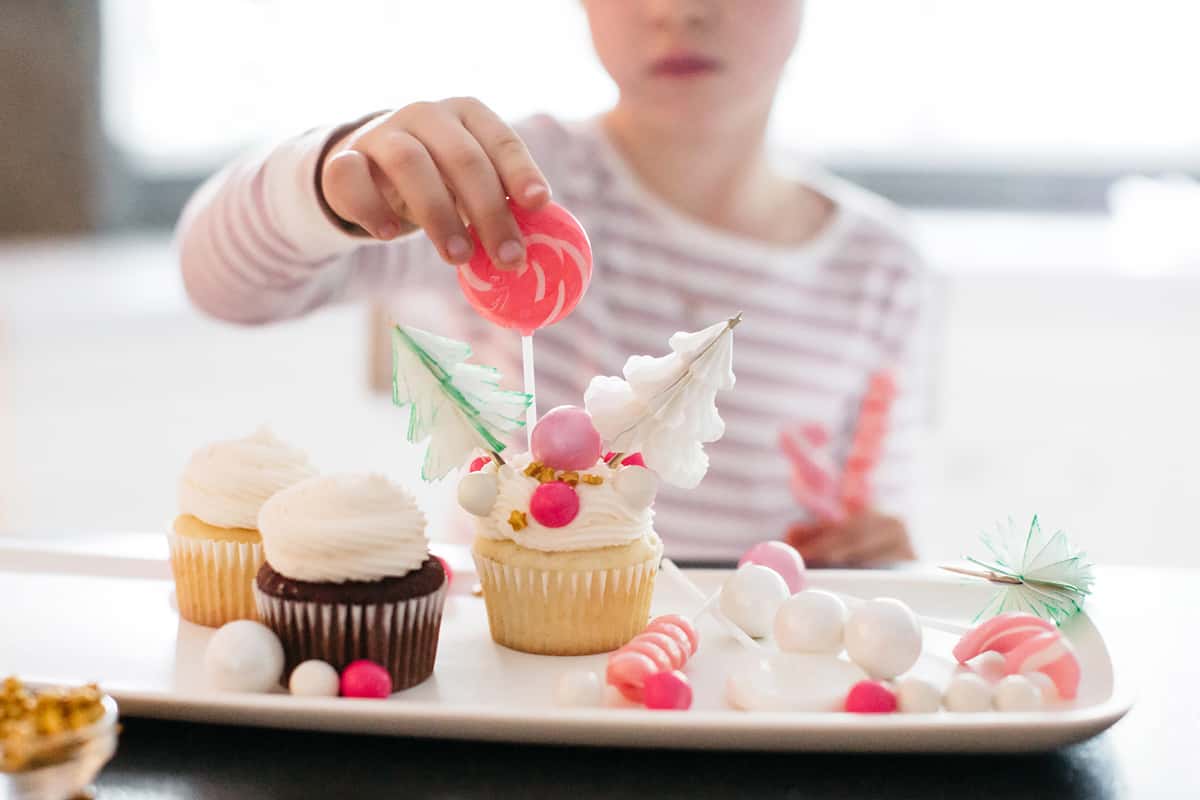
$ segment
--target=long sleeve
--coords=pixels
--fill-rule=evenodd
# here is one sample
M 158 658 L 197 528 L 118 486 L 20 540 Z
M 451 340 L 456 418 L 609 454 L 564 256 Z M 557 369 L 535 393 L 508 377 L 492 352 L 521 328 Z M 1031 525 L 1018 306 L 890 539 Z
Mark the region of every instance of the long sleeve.
M 316 164 L 334 128 L 314 131 L 281 144 L 265 155 L 253 155 L 235 162 L 207 181 L 190 200 L 175 232 L 184 283 L 192 302 L 205 312 L 227 321 L 255 324 L 299 316 L 319 306 L 384 288 L 393 289 L 403 281 L 411 263 L 422 262 L 432 246 L 421 232 L 384 244 L 350 234 L 333 225 L 317 198 Z

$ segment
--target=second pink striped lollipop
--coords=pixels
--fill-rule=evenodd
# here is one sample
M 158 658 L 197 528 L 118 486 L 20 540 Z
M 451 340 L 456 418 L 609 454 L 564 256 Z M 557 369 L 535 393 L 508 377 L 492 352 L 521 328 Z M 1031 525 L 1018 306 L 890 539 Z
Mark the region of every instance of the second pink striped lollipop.
M 699 635 L 689 620 L 679 615 L 665 615 L 653 619 L 643 631 L 609 657 L 605 680 L 620 691 L 623 696 L 634 702 L 642 702 L 646 679 L 658 673 L 680 670 L 699 647 Z

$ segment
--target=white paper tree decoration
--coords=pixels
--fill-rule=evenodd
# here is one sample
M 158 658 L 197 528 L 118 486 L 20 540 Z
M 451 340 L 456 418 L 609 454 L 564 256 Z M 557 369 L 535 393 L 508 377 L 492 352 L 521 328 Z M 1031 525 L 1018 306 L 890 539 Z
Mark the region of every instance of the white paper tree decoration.
M 716 392 L 733 388 L 735 379 L 732 369 L 732 330 L 742 320 L 740 315 L 693 333 L 678 332 L 668 340 L 672 352 L 664 357 L 630 356 L 623 368 L 623 377 L 596 376 L 585 392 L 585 405 L 610 450 L 622 453 L 641 451 L 647 466 L 656 471 L 664 481 L 682 488 L 695 488 L 706 474 L 709 464 L 703 445 L 721 438 L 725 426 L 715 406 Z

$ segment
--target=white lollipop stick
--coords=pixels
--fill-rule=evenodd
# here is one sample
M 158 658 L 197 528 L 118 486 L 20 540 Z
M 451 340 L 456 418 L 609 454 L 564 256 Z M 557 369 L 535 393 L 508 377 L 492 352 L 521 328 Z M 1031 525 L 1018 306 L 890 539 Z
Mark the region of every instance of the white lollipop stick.
M 954 635 L 962 635 L 971 630 L 968 626 L 936 618 L 914 614 L 918 622 L 924 627 Z M 831 592 L 840 598 L 850 607 L 860 606 L 866 603 L 865 599 L 839 592 Z
M 706 598 L 703 592 L 691 579 L 687 577 L 673 561 L 668 558 L 662 558 L 661 565 L 663 572 L 671 576 L 681 586 L 702 603 L 700 609 L 692 615 L 693 622 L 698 621 L 706 613 L 712 616 L 732 636 L 742 645 L 751 651 L 760 651 L 763 646 L 745 633 L 741 628 L 726 617 L 717 606 L 720 595 L 720 588 Z
M 531 399 L 526 411 L 527 448 L 532 452 L 532 433 L 537 420 L 534 368 L 533 339 L 532 334 L 521 336 L 522 346 L 522 356 L 524 379 L 524 391 Z

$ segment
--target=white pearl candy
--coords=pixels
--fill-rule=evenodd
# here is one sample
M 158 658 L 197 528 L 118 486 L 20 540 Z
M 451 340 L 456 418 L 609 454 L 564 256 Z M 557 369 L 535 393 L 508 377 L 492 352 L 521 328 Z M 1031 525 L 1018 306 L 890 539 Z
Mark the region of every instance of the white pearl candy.
M 654 502 L 659 486 L 659 478 L 652 470 L 639 466 L 626 466 L 618 469 L 613 479 L 613 489 L 632 507 L 638 509 L 648 508 Z
M 1041 672 L 1024 673 L 1024 677 L 1032 683 L 1040 690 L 1042 706 L 1047 706 L 1059 701 L 1060 699 L 1057 686 L 1049 676 Z
M 876 680 L 890 679 L 906 672 L 915 664 L 922 651 L 922 630 L 910 608 L 898 600 L 890 598 L 875 598 L 850 611 L 845 628 L 845 646 L 849 657 Z
M 457 494 L 460 506 L 468 512 L 478 517 L 484 517 L 489 515 L 493 509 L 498 495 L 498 482 L 497 475 L 493 472 L 478 471 L 464 475 L 459 482 Z
M 223 626 L 210 638 L 204 657 L 204 670 L 208 683 L 215 689 L 239 692 L 267 692 L 279 685 L 284 665 L 284 651 L 280 640 L 272 630 L 257 622 L 249 620 L 236 620 Z
M 293 671 L 289 680 L 289 689 L 292 695 L 315 697 L 337 697 L 340 689 L 340 681 L 338 672 L 329 663 L 314 659 L 302 662 Z
M 958 712 L 982 712 L 990 709 L 992 692 L 988 683 L 981 677 L 973 673 L 959 673 L 952 678 L 943 697 L 943 703 L 947 710 Z
M 783 577 L 773 570 L 756 564 L 746 564 L 736 570 L 725 582 L 721 590 L 720 611 L 752 638 L 762 638 L 770 633 L 777 611 L 790 594 Z
M 774 638 L 779 649 L 784 652 L 837 654 L 842 648 L 844 627 L 847 616 L 846 606 L 836 595 L 822 590 L 810 589 L 795 594 L 780 606 L 774 621 Z
M 994 651 L 989 651 L 981 654 L 970 661 L 968 665 L 970 669 L 990 683 L 998 683 L 1007 673 L 1007 662 L 1003 655 Z
M 908 676 L 897 681 L 895 688 L 899 710 L 904 713 L 935 713 L 941 708 L 941 694 L 935 686 L 927 681 L 916 677 Z
M 1011 675 L 1004 678 L 995 686 L 993 696 L 993 706 L 1000 711 L 1034 711 L 1042 708 L 1042 690 L 1024 675 Z
M 554 698 L 556 705 L 564 707 L 596 707 L 604 705 L 604 697 L 605 689 L 604 684 L 597 672 L 587 671 L 569 671 L 560 676 L 555 687 Z

